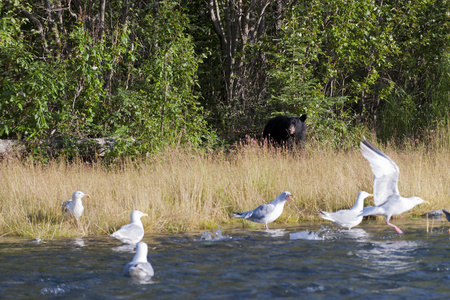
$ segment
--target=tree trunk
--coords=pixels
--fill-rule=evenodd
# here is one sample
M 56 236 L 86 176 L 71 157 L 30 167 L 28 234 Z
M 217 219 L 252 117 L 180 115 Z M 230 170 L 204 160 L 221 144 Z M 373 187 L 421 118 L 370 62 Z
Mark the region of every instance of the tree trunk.
M 212 23 L 221 44 L 222 53 L 224 64 L 224 75 L 226 87 L 227 103 L 231 103 L 234 100 L 240 100 L 245 97 L 245 86 L 243 77 L 246 58 L 245 50 L 248 45 L 256 44 L 264 33 L 264 17 L 266 9 L 272 1 L 270 0 L 261 1 L 255 0 L 248 1 L 238 0 L 209 0 L 208 5 Z

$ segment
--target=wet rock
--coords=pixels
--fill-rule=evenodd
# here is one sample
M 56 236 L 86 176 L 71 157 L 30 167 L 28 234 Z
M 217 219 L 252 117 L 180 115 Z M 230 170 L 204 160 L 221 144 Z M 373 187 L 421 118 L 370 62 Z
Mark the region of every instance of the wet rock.
M 446 217 L 449 222 L 450 220 L 450 211 L 446 209 L 444 209 L 442 210 Z M 450 234 L 450 229 L 449 232 Z
M 427 217 L 431 219 L 435 219 L 439 220 L 442 219 L 443 213 L 444 212 L 440 209 L 438 209 L 436 210 L 420 215 L 425 218 Z

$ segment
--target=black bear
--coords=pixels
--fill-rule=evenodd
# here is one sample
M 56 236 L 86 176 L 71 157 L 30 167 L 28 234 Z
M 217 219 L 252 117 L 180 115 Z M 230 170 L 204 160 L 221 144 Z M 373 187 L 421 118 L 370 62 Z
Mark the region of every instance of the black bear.
M 287 145 L 292 146 L 293 143 L 297 144 L 302 145 L 305 140 L 306 132 L 306 124 L 303 122 L 307 119 L 307 115 L 301 115 L 300 117 L 296 117 L 285 114 L 284 116 L 282 115 L 273 118 L 269 120 L 264 129 L 263 138 L 276 143 L 280 145 Z

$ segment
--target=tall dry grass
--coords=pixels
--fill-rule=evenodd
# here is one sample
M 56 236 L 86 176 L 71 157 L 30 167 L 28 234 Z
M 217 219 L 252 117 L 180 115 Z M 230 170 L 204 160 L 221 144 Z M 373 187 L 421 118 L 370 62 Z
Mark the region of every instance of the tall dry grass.
M 46 165 L 4 160 L 0 165 L 0 235 L 16 235 L 45 238 L 87 235 L 102 235 L 109 234 L 122 225 L 129 222 L 130 211 L 137 209 L 149 214 L 148 219 L 143 219 L 146 232 L 168 231 L 173 232 L 216 228 L 220 226 L 259 226 L 230 217 L 231 212 L 248 210 L 273 199 L 285 189 L 294 195 L 294 202 L 288 202 L 282 215 L 276 222 L 294 224 L 303 221 L 318 221 L 316 209 L 331 211 L 351 207 L 360 190 L 372 191 L 372 173 L 369 165 L 357 149 L 342 151 L 325 148 L 316 143 L 307 145 L 303 152 L 294 154 L 260 147 L 254 142 L 228 153 L 207 154 L 180 150 L 171 150 L 140 163 L 129 163 L 118 167 L 104 168 L 101 164 L 87 165 L 80 162 L 70 164 L 60 161 L 54 161 Z M 422 205 L 401 216 L 406 217 L 441 208 L 450 208 L 450 154 L 448 144 L 437 143 L 433 148 L 428 145 L 404 147 L 392 144 L 379 147 L 397 163 L 400 169 L 399 191 L 405 196 L 417 195 L 431 202 L 430 206 Z M 61 217 L 61 202 L 70 198 L 74 190 L 80 190 L 92 196 L 83 201 L 85 212 L 81 218 L 79 227 Z

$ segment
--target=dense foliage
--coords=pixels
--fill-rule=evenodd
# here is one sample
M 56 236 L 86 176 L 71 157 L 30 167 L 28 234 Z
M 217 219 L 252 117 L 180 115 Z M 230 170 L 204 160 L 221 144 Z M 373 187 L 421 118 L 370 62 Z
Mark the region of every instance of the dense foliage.
M 111 156 L 140 155 L 175 145 L 200 147 L 214 143 L 218 135 L 227 143 L 247 133 L 260 133 L 266 120 L 276 112 L 287 112 L 294 115 L 307 114 L 311 134 L 338 146 L 357 136 L 362 127 L 374 128 L 382 138 L 421 136 L 434 127 L 448 124 L 450 103 L 449 6 L 448 0 L 432 1 L 315 0 L 301 1 L 286 0 L 236 1 L 231 0 L 159 1 L 99 0 L 48 0 L 34 1 L 2 0 L 0 6 L 0 137 L 27 140 L 35 154 L 56 154 L 48 148 L 57 141 L 64 154 L 73 154 L 79 151 L 77 141 L 83 138 L 114 137 L 116 144 Z
M 187 143 L 196 147 L 212 134 L 203 119 L 202 109 L 198 104 L 198 94 L 193 90 L 197 83 L 197 72 L 199 57 L 195 52 L 192 37 L 185 33 L 188 21 L 176 3 L 153 1 L 147 3 L 131 3 L 123 1 L 42 1 L 29 3 L 25 5 L 18 1 L 3 1 L 1 5 L 2 25 L 0 51 L 2 77 L 0 111 L 0 136 L 26 139 L 34 144 L 33 150 L 47 153 L 46 145 L 53 145 L 55 141 L 64 141 L 66 151 L 78 151 L 73 140 L 77 138 L 111 136 L 115 137 L 117 142 L 114 154 L 143 154 L 163 148 L 168 145 Z M 49 139 L 54 142 L 48 144 L 41 142 Z
M 282 42 L 270 71 L 274 73 L 272 80 L 275 84 L 271 95 L 274 104 L 296 113 L 308 113 L 316 131 L 322 137 L 341 142 L 353 130 L 362 124 L 374 127 L 382 138 L 401 137 L 410 137 L 440 122 L 448 122 L 450 101 L 448 80 L 449 76 L 449 12 L 448 1 L 358 1 L 338 0 L 328 1 L 312 0 L 295 3 L 286 14 L 283 24 Z

